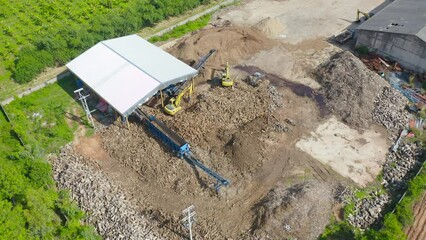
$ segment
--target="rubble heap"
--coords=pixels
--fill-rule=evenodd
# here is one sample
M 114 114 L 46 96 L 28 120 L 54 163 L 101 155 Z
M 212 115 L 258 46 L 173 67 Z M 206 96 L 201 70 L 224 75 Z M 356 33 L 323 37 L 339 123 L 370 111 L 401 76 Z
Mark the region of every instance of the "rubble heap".
M 404 110 L 407 101 L 405 97 L 399 92 L 390 86 L 387 86 L 382 89 L 381 93 L 377 96 L 374 102 L 375 106 L 373 113 L 373 119 L 377 124 L 382 125 L 391 132 L 395 133 L 403 129 L 407 125 L 409 117 L 409 113 Z
M 412 143 L 402 143 L 395 154 L 392 152 L 387 155 L 386 161 L 384 165 L 383 172 L 383 186 L 389 189 L 394 190 L 401 190 L 406 189 L 407 185 L 407 181 L 406 177 L 407 173 L 413 169 L 415 165 L 420 163 L 419 161 L 421 154 L 421 149 Z
M 317 81 L 322 85 L 322 91 L 326 106 L 330 111 L 338 115 L 347 123 L 354 126 L 365 128 L 369 126 L 372 121 L 372 115 L 375 105 L 374 100 L 381 91 L 382 88 L 387 84 L 380 76 L 366 68 L 364 64 L 355 56 L 351 53 L 346 51 L 335 54 L 328 62 L 318 67 L 316 74 Z
M 87 216 L 87 221 L 96 227 L 98 233 L 105 239 L 161 239 L 158 234 L 152 231 L 152 227 L 146 218 L 135 210 L 130 204 L 123 192 L 111 182 L 107 176 L 100 171 L 93 168 L 84 163 L 84 158 L 76 154 L 70 145 L 67 145 L 62 148 L 60 156 L 52 160 L 54 176 L 59 188 L 71 190 L 71 196 L 85 212 L 91 212 Z
M 255 206 L 254 210 L 256 217 L 252 227 L 253 232 L 251 236 L 243 239 L 291 239 L 297 236 L 303 239 L 315 239 L 323 232 L 325 227 L 329 221 L 329 217 L 326 213 L 332 208 L 332 191 L 331 187 L 323 183 L 309 181 L 296 184 L 289 187 L 279 186 L 273 189 Z M 318 224 L 312 225 L 309 219 L 316 219 Z
M 378 192 L 379 191 L 372 191 L 368 197 L 361 199 L 355 199 L 354 213 L 349 214 L 347 219 L 349 223 L 355 227 L 362 229 L 366 229 L 368 227 L 381 217 L 381 213 L 385 206 L 388 202 L 390 198 L 387 194 Z

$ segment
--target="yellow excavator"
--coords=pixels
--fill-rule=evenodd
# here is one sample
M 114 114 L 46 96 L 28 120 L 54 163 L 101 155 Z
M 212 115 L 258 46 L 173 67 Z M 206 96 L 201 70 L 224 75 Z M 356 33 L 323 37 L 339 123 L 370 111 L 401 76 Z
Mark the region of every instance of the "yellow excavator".
M 225 71 L 226 72 L 222 73 L 221 82 L 222 82 L 222 86 L 227 87 L 232 87 L 234 83 L 234 81 L 230 76 L 229 69 L 229 65 L 227 61 Z
M 367 20 L 373 16 L 375 14 L 370 13 L 372 14 L 364 12 L 363 12 L 358 9 L 357 10 L 356 22 L 359 23 L 361 21 L 360 16 L 361 13 L 365 18 L 365 20 Z
M 184 97 L 186 93 L 188 93 L 188 97 L 192 97 L 191 96 L 194 90 L 194 86 L 192 81 L 191 84 L 190 84 L 184 88 L 183 89 L 176 97 L 172 97 L 169 101 L 169 102 L 164 108 L 165 112 L 170 115 L 175 115 L 178 111 L 182 109 L 181 102 L 182 98 Z

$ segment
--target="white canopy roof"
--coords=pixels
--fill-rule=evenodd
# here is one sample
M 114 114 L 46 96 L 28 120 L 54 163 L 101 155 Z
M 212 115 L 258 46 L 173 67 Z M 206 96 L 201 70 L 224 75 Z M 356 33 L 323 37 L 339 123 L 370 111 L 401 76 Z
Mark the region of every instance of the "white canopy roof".
M 173 84 L 186 80 L 196 75 L 197 71 L 166 52 L 136 35 L 132 35 L 104 41 L 97 44 L 70 62 L 66 65 L 72 72 L 123 116 L 128 116 L 139 106 L 144 103 L 152 96 L 161 89 Z

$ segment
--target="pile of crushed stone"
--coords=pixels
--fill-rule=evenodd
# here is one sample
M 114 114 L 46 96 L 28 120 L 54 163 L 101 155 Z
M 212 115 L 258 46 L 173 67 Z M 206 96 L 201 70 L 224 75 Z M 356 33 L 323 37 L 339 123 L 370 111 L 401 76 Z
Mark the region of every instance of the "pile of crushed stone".
M 279 186 L 273 189 L 254 207 L 255 219 L 252 226 L 252 234 L 248 239 L 316 239 L 323 232 L 326 225 L 328 224 L 333 202 L 332 195 L 332 191 L 331 187 L 323 183 L 310 181 L 296 184 L 289 187 Z M 312 224 L 312 219 L 316 219 L 316 224 Z
M 316 73 L 316 79 L 322 86 L 322 90 L 327 108 L 333 113 L 341 117 L 343 121 L 352 126 L 363 128 L 367 128 L 373 121 L 387 127 L 381 116 L 374 116 L 374 114 L 379 114 L 394 115 L 401 112 L 401 103 L 405 102 L 404 97 L 400 94 L 396 93 L 396 90 L 390 88 L 388 83 L 378 75 L 367 68 L 358 58 L 348 51 L 338 53 L 331 57 L 329 61 L 318 67 Z M 395 102 L 391 105 L 387 106 L 387 100 Z M 384 97 L 392 94 L 392 98 Z M 387 87 L 386 91 L 382 90 Z
M 201 92 L 187 103 L 181 112 L 174 116 L 167 116 L 161 112 L 153 113 L 166 123 L 166 125 L 178 133 L 193 146 L 196 146 L 206 150 L 211 150 L 215 152 L 219 155 L 225 155 L 233 160 L 232 162 L 237 167 L 238 171 L 249 171 L 257 168 L 262 160 L 261 156 L 265 150 L 261 135 L 270 129 L 275 120 L 271 117 L 273 110 L 281 106 L 281 97 L 276 88 L 270 85 L 268 81 L 264 81 L 257 87 L 253 87 L 240 80 L 236 80 L 234 88 L 213 87 L 206 91 Z
M 228 62 L 232 65 L 238 63 L 254 54 L 263 50 L 271 48 L 275 45 L 275 41 L 267 38 L 264 34 L 255 28 L 243 27 L 235 27 L 214 28 L 207 28 L 194 33 L 190 36 L 179 40 L 173 47 L 168 50 L 172 55 L 190 64 L 206 54 L 211 49 L 216 49 L 217 51 L 213 57 L 208 60 L 207 65 L 217 67 L 221 67 Z
M 97 231 L 103 238 L 108 239 L 163 239 L 158 232 L 154 229 L 154 225 L 131 204 L 130 201 L 121 189 L 117 186 L 101 171 L 92 167 L 87 164 L 88 160 L 76 153 L 70 144 L 63 147 L 59 156 L 51 159 L 53 168 L 54 178 L 59 188 L 70 190 L 72 199 L 78 203 L 79 207 L 88 213 L 86 221 L 95 226 Z

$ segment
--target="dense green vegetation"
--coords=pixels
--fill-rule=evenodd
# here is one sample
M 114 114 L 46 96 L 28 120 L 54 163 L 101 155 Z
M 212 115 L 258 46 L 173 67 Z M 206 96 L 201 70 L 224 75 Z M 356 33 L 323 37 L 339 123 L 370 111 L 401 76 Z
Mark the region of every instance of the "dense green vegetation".
M 0 117 L 0 239 L 99 239 L 92 227 L 80 224 L 85 215 L 70 199 L 67 192 L 57 191 L 52 177 L 51 165 L 45 160 L 48 153 L 58 152 L 61 146 L 72 140 L 73 136 L 73 129 L 68 126 L 65 120 L 65 112 L 78 105 L 67 92 L 71 92 L 75 87 L 70 79 L 64 79 L 30 95 L 14 101 L 5 108 L 13 122 L 13 126 L 5 120 L 3 113 Z M 25 147 L 21 146 L 13 133 L 12 128 L 21 136 L 25 143 Z
M 422 169 L 419 175 L 412 179 L 409 183 L 406 195 L 396 207 L 394 212 L 386 214 L 384 218 L 383 225 L 378 229 L 370 229 L 364 232 L 361 232 L 353 227 L 345 221 L 338 222 L 334 221 L 328 226 L 320 238 L 322 240 L 347 239 L 348 240 L 352 239 L 361 240 L 400 240 L 407 239 L 403 229 L 412 224 L 414 216 L 413 213 L 413 206 L 421 197 L 425 193 L 426 187 L 426 169 Z
M 207 14 L 193 21 L 190 21 L 183 25 L 174 28 L 169 32 L 166 33 L 160 36 L 155 36 L 149 39 L 149 41 L 153 43 L 162 41 L 166 41 L 170 39 L 177 38 L 181 37 L 188 33 L 198 30 L 202 28 L 208 24 L 211 18 L 211 14 Z
M 0 31 L 4 34 L 0 34 L 0 83 L 12 77 L 19 83 L 29 82 L 47 66 L 62 65 L 99 41 L 132 33 L 145 26 L 151 26 L 156 23 L 171 16 L 176 16 L 188 10 L 209 2 L 209 0 L 93 0 L 82 1 L 76 0 L 37 1 L 33 0 L 18 0 L 12 1 L 0 0 Z

